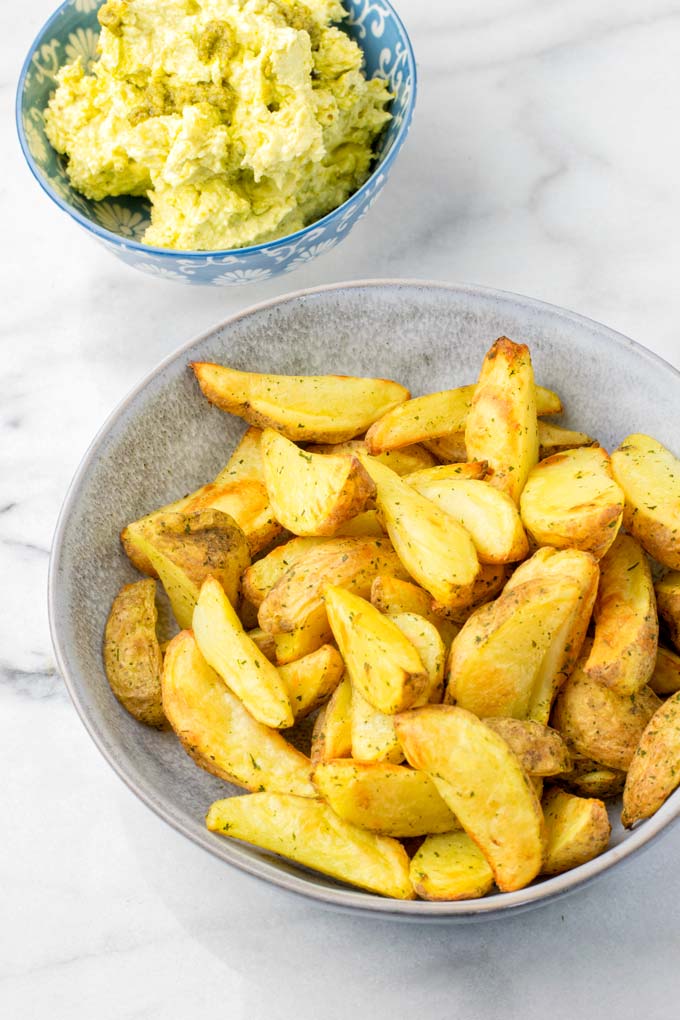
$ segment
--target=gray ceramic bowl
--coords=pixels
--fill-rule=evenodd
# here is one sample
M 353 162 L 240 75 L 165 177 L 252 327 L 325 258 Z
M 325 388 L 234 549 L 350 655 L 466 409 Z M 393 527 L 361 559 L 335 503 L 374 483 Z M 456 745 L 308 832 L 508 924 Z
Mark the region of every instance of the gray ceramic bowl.
M 621 829 L 615 804 L 611 849 L 590 863 L 517 892 L 457 903 L 402 902 L 364 893 L 206 831 L 202 820 L 210 801 L 239 791 L 195 768 L 171 733 L 157 733 L 136 723 L 113 698 L 102 670 L 101 643 L 107 612 L 116 590 L 135 576 L 120 547 L 117 534 L 125 523 L 211 478 L 223 466 L 243 424 L 210 406 L 202 397 L 187 364 L 192 359 L 224 361 L 237 368 L 284 373 L 340 373 L 390 376 L 409 385 L 414 395 L 475 380 L 485 349 L 501 333 L 530 344 L 538 380 L 561 393 L 567 410 L 565 423 L 583 428 L 610 447 L 631 431 L 647 431 L 672 448 L 677 444 L 680 374 L 648 351 L 615 332 L 575 314 L 520 297 L 479 288 L 407 282 L 372 282 L 333 286 L 295 294 L 263 304 L 223 323 L 168 358 L 114 411 L 87 452 L 66 499 L 55 536 L 49 584 L 51 626 L 58 664 L 79 714 L 100 750 L 133 791 L 154 811 L 188 837 L 231 864 L 282 887 L 336 907 L 406 919 L 463 919 L 511 912 L 571 891 L 646 845 L 680 813 L 680 790 L 653 817 L 628 834 Z

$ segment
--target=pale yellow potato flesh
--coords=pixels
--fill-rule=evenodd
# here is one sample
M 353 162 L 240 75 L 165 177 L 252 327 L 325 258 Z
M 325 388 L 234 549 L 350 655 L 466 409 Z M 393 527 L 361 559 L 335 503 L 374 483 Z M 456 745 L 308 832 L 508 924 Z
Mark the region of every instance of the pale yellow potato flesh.
M 341 587 L 330 585 L 324 591 L 325 607 L 333 635 L 344 660 L 354 689 L 358 689 L 367 701 L 380 712 L 392 715 L 413 705 L 430 684 L 428 673 L 415 647 L 393 620 L 378 611 L 371 603 Z
M 443 798 L 462 826 L 483 853 L 493 872 L 496 883 L 501 891 L 512 891 L 526 886 L 539 873 L 542 861 L 543 833 L 543 818 L 540 804 L 530 780 L 506 742 L 472 713 L 457 707 L 439 705 L 422 707 L 400 715 L 396 722 L 397 733 L 408 761 L 415 768 L 429 773 Z
M 437 464 L 436 457 L 420 444 L 413 444 L 399 449 L 388 451 L 377 455 L 377 459 L 401 476 L 423 469 L 429 469 Z M 312 444 L 307 447 L 307 451 L 322 454 L 351 453 L 357 455 L 361 452 L 365 453 L 369 452 L 365 440 L 351 440 L 340 444 Z
M 402 899 L 414 898 L 409 876 L 409 858 L 398 840 L 368 832 L 342 820 L 323 801 L 278 794 L 256 793 L 215 802 L 209 809 L 206 821 L 208 829 L 221 835 L 242 840 L 352 885 L 386 896 Z
M 493 471 L 489 481 L 493 486 L 507 492 L 517 505 L 529 473 L 538 461 L 538 433 L 536 391 L 530 354 L 526 345 L 515 343 L 505 337 L 500 337 L 486 354 L 465 426 L 465 444 L 468 460 L 487 461 Z
M 592 647 L 583 671 L 593 679 L 622 695 L 633 694 L 648 683 L 654 671 L 657 656 L 658 622 L 651 571 L 645 554 L 637 541 L 629 535 L 620 534 L 600 562 L 600 582 L 594 608 L 595 629 Z
M 264 483 L 264 469 L 262 460 L 261 443 L 262 430 L 254 427 L 248 427 L 233 451 L 226 465 L 215 479 L 215 483 L 219 484 L 248 479 L 254 479 Z
M 513 752 L 518 758 L 529 777 L 549 777 L 569 772 L 572 766 L 572 760 L 568 749 L 559 733 L 554 729 L 532 720 L 520 720 L 512 718 L 492 717 L 482 721 L 505 740 Z
M 654 671 L 649 683 L 650 688 L 659 696 L 667 696 L 680 691 L 680 655 L 659 644 L 657 651 L 657 656 Z
M 584 674 L 582 659 L 558 693 L 550 723 L 558 730 L 570 748 L 608 768 L 626 771 L 629 767 L 642 733 L 661 702 L 648 686 L 630 695 L 622 696 Z
M 642 819 L 648 818 L 658 810 L 680 783 L 680 693 L 676 693 L 659 706 L 642 734 L 630 764 L 623 793 L 622 823 L 629 828 Z
M 242 578 L 242 594 L 258 609 L 275 584 L 285 575 L 287 571 L 311 549 L 331 540 L 324 538 L 293 538 L 284 544 L 278 546 L 270 552 L 250 565 L 245 571 Z
M 464 624 L 474 611 L 495 598 L 502 591 L 509 579 L 510 566 L 502 564 L 481 564 L 479 573 L 470 591 L 469 598 L 464 604 L 452 609 L 447 608 L 437 601 L 433 601 L 433 611 L 439 615 L 453 623 L 459 628 Z
M 302 626 L 286 633 L 277 633 L 272 635 L 274 641 L 277 666 L 281 666 L 289 664 L 311 654 L 332 640 L 332 634 L 325 615 L 314 618 Z
M 397 764 L 364 762 L 347 759 L 340 759 L 318 765 L 313 772 L 312 780 L 320 795 L 341 818 L 364 829 L 393 837 L 408 837 L 448 832 L 457 827 L 457 820 L 440 796 L 434 783 L 426 773 Z
M 386 532 L 381 522 L 378 512 L 374 509 L 369 509 L 358 514 L 354 517 L 344 522 L 335 532 L 335 537 L 364 537 L 381 538 L 386 536 Z
M 573 767 L 570 772 L 557 777 L 557 782 L 569 790 L 587 798 L 607 799 L 619 796 L 622 792 L 626 777 L 626 771 L 608 768 L 572 750 L 572 759 Z
M 161 686 L 162 653 L 156 633 L 157 612 L 155 603 L 156 585 L 154 579 L 148 578 L 123 586 L 114 599 L 106 624 L 103 649 L 105 671 L 113 693 L 126 710 L 139 721 L 154 727 L 162 727 L 165 721 L 162 705 Z
M 424 441 L 422 445 L 440 461 L 444 464 L 467 462 L 467 450 L 465 444 L 465 431 L 459 431 L 441 437 L 436 439 Z
M 663 565 L 674 570 L 680 570 L 680 461 L 658 441 L 643 434 L 630 434 L 612 454 L 612 469 L 615 478 L 625 494 L 624 526 L 640 543 L 646 551 Z
M 284 528 L 299 536 L 331 536 L 345 522 L 365 509 L 368 499 L 375 495 L 375 487 L 370 477 L 355 455 L 348 454 L 326 455 L 307 452 L 273 429 L 268 428 L 263 431 L 261 443 L 266 487 L 275 518 Z
M 165 715 L 187 752 L 200 767 L 220 778 L 250 790 L 266 790 L 315 798 L 316 792 L 309 778 L 311 767 L 310 760 L 290 745 L 280 733 L 256 721 L 204 659 L 191 632 L 183 631 L 170 642 L 165 655 L 162 677 L 162 696 Z
M 528 532 L 538 545 L 545 545 L 560 549 L 574 548 L 590 552 L 599 559 L 607 552 L 616 537 L 622 522 L 624 501 L 623 491 L 613 478 L 610 459 L 606 451 L 600 447 L 581 447 L 556 454 L 540 462 L 529 474 L 521 496 L 520 505 L 522 519 Z
M 185 629 L 191 627 L 193 613 L 203 581 L 209 576 L 215 576 L 224 587 L 231 602 L 237 603 L 242 574 L 251 561 L 246 538 L 239 526 L 229 515 L 214 509 L 205 509 L 189 513 L 168 513 L 152 515 L 129 539 L 151 563 L 166 591 L 175 617 L 180 627 Z
M 194 362 L 192 366 L 202 391 L 209 401 L 225 411 L 242 417 L 250 424 L 261 428 L 272 427 L 295 442 L 338 443 L 354 438 L 394 407 L 410 397 L 410 393 L 402 386 L 389 380 L 336 376 L 287 376 L 242 372 L 221 365 Z
M 428 836 L 411 860 L 410 875 L 415 892 L 420 898 L 433 901 L 450 901 L 480 898 L 490 891 L 494 883 L 493 872 L 481 851 L 465 831 L 460 831 Z
M 559 452 L 577 447 L 593 445 L 594 440 L 584 432 L 567 429 L 553 423 L 538 420 L 539 458 L 542 460 Z
M 394 549 L 409 574 L 443 606 L 451 608 L 467 604 L 471 596 L 472 587 L 480 571 L 480 566 L 473 542 L 468 533 L 457 521 L 439 507 L 416 492 L 411 486 L 392 471 L 370 457 L 364 457 L 363 462 L 377 486 L 376 502 Z
M 484 480 L 488 473 L 488 464 L 484 462 L 460 462 L 456 463 L 445 463 L 411 472 L 403 476 L 407 482 L 420 491 L 420 487 L 427 483 L 453 479 L 460 480 L 468 479 L 473 480 Z
M 529 544 L 516 505 L 507 493 L 482 480 L 459 478 L 422 479 L 422 472 L 421 477 L 407 476 L 406 480 L 422 495 L 440 507 L 466 529 L 472 539 L 481 563 L 501 564 L 522 561 L 529 553 Z
M 654 586 L 659 615 L 665 623 L 670 637 L 676 649 L 680 650 L 680 571 L 668 571 Z
M 611 833 L 611 827 L 604 803 L 599 799 L 579 797 L 557 788 L 546 792 L 542 802 L 546 837 L 542 874 L 556 875 L 580 866 L 604 852 L 608 846 Z
M 329 698 L 338 685 L 344 673 L 344 662 L 339 652 L 334 646 L 326 644 L 308 655 L 279 667 L 279 674 L 286 688 L 294 716 L 296 720 L 307 716 Z
M 247 631 L 248 636 L 255 644 L 265 657 L 272 663 L 276 663 L 276 649 L 274 636 L 263 631 L 258 626 Z
M 311 744 L 311 760 L 314 764 L 333 759 L 349 757 L 352 752 L 352 725 L 351 721 L 352 701 L 352 691 L 350 678 L 345 674 L 328 701 L 320 710 L 314 722 Z
M 371 589 L 370 600 L 381 612 L 392 615 L 404 612 L 414 613 L 426 619 L 437 628 L 447 651 L 453 639 L 459 631 L 459 626 L 433 611 L 433 600 L 431 595 L 423 589 L 411 582 L 385 575 L 380 575 L 374 579 Z
M 288 692 L 289 686 L 282 678 L 278 670 L 259 649 L 244 630 L 237 615 L 219 582 L 210 576 L 203 583 L 193 617 L 193 629 L 200 651 L 208 663 L 240 699 L 253 717 L 264 725 L 279 729 L 293 726 L 294 716 Z

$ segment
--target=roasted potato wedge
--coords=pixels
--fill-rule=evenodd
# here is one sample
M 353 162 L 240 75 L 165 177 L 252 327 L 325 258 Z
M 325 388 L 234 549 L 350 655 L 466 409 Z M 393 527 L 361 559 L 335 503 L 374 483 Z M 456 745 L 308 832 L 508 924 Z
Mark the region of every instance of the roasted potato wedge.
M 469 604 L 473 585 L 480 571 L 480 566 L 473 542 L 468 533 L 457 521 L 435 504 L 425 498 L 392 471 L 370 457 L 362 459 L 377 486 L 377 505 L 395 550 L 407 571 L 446 608 Z
M 572 770 L 554 778 L 559 785 L 581 796 L 588 798 L 606 799 L 619 796 L 623 789 L 626 777 L 626 771 L 608 768 L 572 750 L 571 754 L 572 762 Z
M 530 473 L 521 496 L 520 505 L 522 519 L 527 530 L 538 545 L 545 545 L 560 549 L 575 548 L 590 552 L 599 559 L 607 552 L 616 537 L 623 518 L 623 492 L 613 478 L 609 456 L 602 447 L 581 447 L 556 454 L 540 462 Z
M 215 479 L 215 484 L 219 485 L 244 479 L 254 479 L 264 483 L 264 468 L 262 458 L 261 444 L 262 430 L 248 426 L 224 468 Z
M 459 628 L 466 622 L 473 612 L 498 596 L 508 581 L 510 570 L 509 565 L 497 564 L 483 564 L 470 592 L 469 601 L 465 604 L 452 609 L 447 608 L 437 601 L 433 601 L 433 610 L 436 614 L 453 623 Z
M 493 487 L 488 482 L 464 478 L 458 479 L 422 480 L 422 472 L 421 479 L 409 476 L 405 479 L 422 495 L 437 505 L 456 520 L 471 536 L 481 563 L 501 564 L 523 560 L 529 553 L 529 544 L 516 505 L 507 493 Z
M 536 392 L 530 354 L 526 345 L 514 343 L 506 337 L 500 337 L 486 354 L 465 426 L 465 445 L 468 459 L 478 461 L 486 460 L 493 471 L 490 480 L 491 485 L 506 492 L 517 505 L 529 473 L 538 461 L 538 433 Z
M 558 693 L 550 724 L 558 730 L 569 747 L 611 769 L 627 770 L 644 729 L 661 702 L 648 686 L 628 696 L 621 696 L 585 674 L 582 659 Z
M 564 428 L 556 424 L 539 420 L 538 424 L 539 456 L 541 460 L 560 452 L 578 447 L 594 445 L 594 440 L 585 433 Z
M 378 512 L 374 509 L 369 509 L 344 522 L 335 532 L 335 537 L 358 537 L 381 538 L 386 537 L 386 532 L 382 525 Z
M 294 715 L 288 693 L 289 685 L 283 680 L 276 667 L 266 658 L 244 630 L 222 587 L 216 579 L 208 577 L 203 583 L 193 617 L 193 630 L 201 653 L 208 663 L 240 699 L 253 718 L 265 725 L 278 729 L 293 726 Z
M 327 644 L 303 658 L 280 667 L 279 672 L 287 690 L 291 706 L 296 720 L 307 716 L 329 698 L 338 685 L 344 673 L 344 662 L 336 648 Z
M 410 876 L 416 894 L 423 899 L 437 901 L 451 901 L 484 897 L 494 884 L 493 873 L 483 854 L 467 833 L 459 830 L 444 834 L 428 836 L 412 858 L 410 868 Z
M 241 528 L 247 540 L 251 556 L 255 555 L 276 539 L 283 532 L 283 527 L 275 518 L 265 484 L 261 480 L 244 478 L 233 482 L 212 483 L 203 487 L 187 499 L 183 509 L 184 513 L 213 509 L 231 516 Z
M 349 677 L 345 674 L 328 701 L 320 710 L 314 722 L 311 744 L 311 760 L 314 765 L 333 759 L 349 757 L 352 752 L 352 734 L 351 721 L 352 689 Z
M 360 435 L 374 422 L 410 396 L 408 390 L 393 381 L 343 376 L 296 376 L 268 375 L 238 371 L 221 365 L 194 362 L 192 366 L 201 389 L 209 401 L 221 409 L 244 418 L 249 424 L 262 428 L 271 427 L 295 442 L 340 443 Z
M 659 563 L 674 570 L 680 570 L 680 461 L 657 440 L 643 434 L 632 434 L 626 438 L 612 455 L 612 472 L 625 495 L 624 526 Z
M 669 635 L 676 649 L 680 650 L 680 571 L 670 571 L 654 585 L 659 615 L 665 623 Z
M 484 480 L 489 473 L 488 464 L 484 462 L 461 462 L 440 464 L 433 467 L 424 468 L 404 475 L 405 480 L 419 491 L 423 485 L 446 480 Z
M 649 683 L 650 688 L 658 695 L 664 697 L 680 691 L 680 656 L 674 652 L 659 644 L 657 651 L 657 656 L 654 671 Z
M 271 663 L 276 663 L 276 649 L 274 636 L 263 631 L 259 626 L 247 631 L 248 637 Z
M 655 813 L 680 783 L 680 694 L 675 694 L 658 707 L 644 731 L 630 763 L 623 794 L 622 824 L 629 829 L 638 821 L 649 817 Z
M 482 721 L 503 738 L 520 761 L 526 773 L 531 777 L 549 777 L 569 772 L 573 766 L 570 753 L 560 734 L 555 730 L 532 720 L 520 720 L 512 718 L 492 717 Z
M 242 577 L 242 594 L 258 609 L 275 584 L 284 576 L 287 571 L 311 549 L 329 542 L 327 538 L 293 538 L 284 544 L 278 546 L 248 567 Z
M 509 716 L 547 723 L 554 695 L 575 661 L 584 639 L 597 589 L 598 567 L 591 555 L 574 550 L 560 552 L 544 549 L 518 568 L 499 599 L 472 614 L 452 644 L 448 664 L 449 677 L 446 699 L 481 716 Z
M 424 441 L 422 445 L 438 459 L 442 464 L 461 463 L 467 462 L 467 450 L 465 444 L 465 431 L 460 431 L 448 434 L 436 439 Z
M 379 454 L 376 458 L 401 476 L 423 469 L 428 469 L 436 465 L 437 459 L 423 445 L 415 444 Z M 357 456 L 359 452 L 369 453 L 365 440 L 351 440 L 340 444 L 312 444 L 307 447 L 309 452 L 321 454 L 332 454 L 349 453 Z
M 222 779 L 250 790 L 266 790 L 315 798 L 316 792 L 309 778 L 311 764 L 308 758 L 290 745 L 281 734 L 256 721 L 204 659 L 191 632 L 184 630 L 171 641 L 166 652 L 162 676 L 163 709 L 167 718 L 187 752 L 199 766 Z
M 611 834 L 611 827 L 604 803 L 598 799 L 578 797 L 559 789 L 551 789 L 544 797 L 542 803 L 545 821 L 545 847 L 542 873 L 548 875 L 559 874 L 588 862 L 606 850 Z
M 508 744 L 472 713 L 454 706 L 424 706 L 399 715 L 396 721 L 397 733 L 407 759 L 413 767 L 429 773 L 443 798 L 465 830 L 481 850 L 493 870 L 495 881 L 502 892 L 521 888 L 533 880 L 541 869 L 543 840 L 543 816 L 534 788 Z
M 161 684 L 162 655 L 156 632 L 157 612 L 155 603 L 156 585 L 153 579 L 149 578 L 123 586 L 114 599 L 105 628 L 103 655 L 106 674 L 113 693 L 126 710 L 139 721 L 154 727 L 162 727 L 165 721 L 162 705 Z
M 217 510 L 201 510 L 191 513 L 171 513 L 154 515 L 129 539 L 151 562 L 167 593 L 177 622 L 183 628 L 190 628 L 201 585 L 207 576 L 213 575 L 222 585 L 230 601 L 235 605 L 239 595 L 241 576 L 251 561 L 246 539 L 240 527 L 230 516 Z
M 347 667 L 352 684 L 374 708 L 386 714 L 394 714 L 411 706 L 427 688 L 430 682 L 427 671 L 416 648 L 392 619 L 382 614 L 369 602 L 339 586 L 328 585 L 324 592 L 326 610 L 331 629 Z
M 427 592 L 411 582 L 385 575 L 380 575 L 374 579 L 371 589 L 370 600 L 380 611 L 389 615 L 395 615 L 403 612 L 416 614 L 426 619 L 437 628 L 446 650 L 459 630 L 457 625 L 434 612 L 432 596 Z
M 565 429 L 550 422 L 539 419 L 537 425 L 539 448 L 539 460 L 563 450 L 585 445 L 593 445 L 593 440 L 584 433 Z M 421 444 L 444 464 L 467 461 L 467 449 L 465 443 L 465 431 L 458 431 Z M 551 391 L 543 391 L 541 387 L 537 387 L 537 415 L 559 413 L 552 410 L 543 410 L 548 405 L 543 401 L 543 394 Z
M 340 759 L 318 765 L 311 778 L 320 795 L 341 818 L 364 829 L 392 837 L 410 837 L 451 831 L 457 827 L 457 820 L 440 796 L 428 774 L 396 764 L 359 762 L 348 759 Z
M 273 429 L 268 428 L 263 431 L 261 440 L 265 480 L 270 501 L 275 517 L 286 529 L 299 536 L 330 536 L 345 522 L 364 510 L 368 499 L 375 495 L 375 485 L 356 456 L 344 454 L 326 455 L 307 452 Z
M 650 679 L 656 663 L 658 638 L 658 623 L 651 572 L 646 556 L 637 541 L 627 534 L 620 534 L 600 562 L 601 576 L 594 608 L 595 628 L 593 644 L 584 668 L 586 674 L 621 695 L 629 695 L 644 687 Z
M 409 877 L 409 858 L 398 840 L 368 832 L 344 821 L 323 801 L 279 794 L 257 793 L 215 802 L 210 808 L 206 820 L 207 828 L 216 833 L 245 841 L 345 882 L 383 895 L 401 899 L 409 899 L 414 897 Z

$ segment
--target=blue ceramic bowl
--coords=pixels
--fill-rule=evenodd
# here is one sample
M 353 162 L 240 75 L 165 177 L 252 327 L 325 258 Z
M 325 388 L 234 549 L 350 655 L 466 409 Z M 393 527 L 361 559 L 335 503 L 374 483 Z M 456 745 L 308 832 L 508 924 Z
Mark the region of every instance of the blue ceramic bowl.
M 19 79 L 16 103 L 17 126 L 22 149 L 32 173 L 51 199 L 125 263 L 153 275 L 200 284 L 231 285 L 263 280 L 307 264 L 311 259 L 333 248 L 366 213 L 382 189 L 408 132 L 416 97 L 416 64 L 409 37 L 399 17 L 386 0 L 344 0 L 349 17 L 344 23 L 345 30 L 363 48 L 367 77 L 379 76 L 388 80 L 395 97 L 391 105 L 392 119 L 378 142 L 376 165 L 368 181 L 341 206 L 306 228 L 265 244 L 236 249 L 202 252 L 177 251 L 149 246 L 140 242 L 149 220 L 149 203 L 144 199 L 122 196 L 97 202 L 89 200 L 73 189 L 65 171 L 65 160 L 54 151 L 45 135 L 43 113 L 55 86 L 55 76 L 62 65 L 80 55 L 86 67 L 95 59 L 99 26 L 96 13 L 103 0 L 66 0 L 46 23 L 30 49 Z

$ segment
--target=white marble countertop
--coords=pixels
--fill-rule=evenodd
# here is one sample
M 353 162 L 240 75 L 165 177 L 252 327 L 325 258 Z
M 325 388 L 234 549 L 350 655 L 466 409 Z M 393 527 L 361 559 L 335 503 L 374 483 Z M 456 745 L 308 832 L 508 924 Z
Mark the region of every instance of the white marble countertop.
M 85 733 L 54 670 L 44 602 L 48 552 L 57 513 L 71 476 L 94 431 L 131 386 L 165 354 L 212 323 L 254 302 L 300 287 L 358 277 L 416 277 L 472 281 L 540 297 L 606 322 L 680 365 L 678 330 L 680 95 L 680 5 L 677 0 L 454 0 L 397 0 L 418 55 L 421 88 L 411 137 L 377 206 L 342 245 L 295 275 L 240 289 L 193 288 L 144 276 L 121 265 L 69 221 L 39 190 L 22 162 L 12 123 L 15 82 L 25 50 L 57 0 L 26 0 L 14 6 L 0 39 L 2 124 L 2 361 L 0 508 L 0 712 L 2 736 L 0 871 L 0 1015 L 9 1020 L 185 1020 L 207 1010 L 233 1020 L 272 1020 L 406 1015 L 428 1020 L 530 1020 L 546 1013 L 554 1020 L 672 1017 L 680 994 L 680 827 L 635 860 L 565 901 L 508 920 L 457 927 L 400 925 L 333 914 L 245 877 L 191 845 L 148 811 L 113 774 Z

